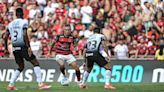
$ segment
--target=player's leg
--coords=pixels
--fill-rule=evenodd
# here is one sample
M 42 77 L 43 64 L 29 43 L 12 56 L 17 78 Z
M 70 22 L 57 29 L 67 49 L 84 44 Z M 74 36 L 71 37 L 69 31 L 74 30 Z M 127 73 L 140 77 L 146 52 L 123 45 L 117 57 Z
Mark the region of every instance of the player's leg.
M 30 60 L 30 63 L 35 67 L 33 67 L 35 75 L 36 75 L 36 80 L 40 86 L 41 82 L 42 83 L 41 70 L 40 65 L 39 67 L 39 63 L 36 58 L 34 58 Z
M 75 69 L 77 80 L 79 83 L 81 78 L 80 77 L 81 74 L 79 68 L 79 67 L 76 61 L 73 62 L 69 64 L 73 69 Z
M 86 71 L 84 71 L 81 84 L 78 86 L 81 88 L 86 88 L 87 87 L 85 83 L 86 83 L 88 77 L 93 67 L 94 63 L 90 58 L 86 58 Z M 91 56 L 91 58 L 92 58 L 92 57 Z
M 63 75 L 63 79 L 64 79 L 68 78 L 66 76 L 65 70 L 64 59 L 65 59 L 64 55 L 57 54 L 55 58 L 56 61 L 60 68 L 60 70 Z
M 36 76 L 36 80 L 38 83 L 38 88 L 41 89 L 48 89 L 52 86 L 47 85 L 42 82 L 41 69 L 39 65 L 39 63 L 34 54 L 33 53 L 30 55 L 29 56 L 28 51 L 25 47 L 25 50 L 24 48 L 22 54 L 24 58 L 28 61 L 30 61 L 30 62 L 34 67 L 34 72 Z
M 36 76 L 36 80 L 38 83 L 38 87 L 40 90 L 43 89 L 48 89 L 52 87 L 49 85 L 45 85 L 47 84 L 43 83 L 41 73 L 41 68 L 40 68 L 38 60 L 36 58 L 32 58 L 32 56 L 30 60 L 31 63 L 34 67 L 34 71 Z
M 98 55 L 100 56 L 98 57 L 96 63 L 100 66 L 105 68 L 106 70 L 106 78 L 104 88 L 107 88 L 114 89 L 116 88 L 112 86 L 110 82 L 111 76 L 111 67 L 109 61 L 106 61 L 109 59 L 105 59 L 102 55 Z
M 12 76 L 9 84 L 7 88 L 9 89 L 7 90 L 12 90 L 16 89 L 15 86 L 14 86 L 17 79 L 22 71 L 23 71 L 24 67 L 24 61 L 22 57 L 20 56 L 19 51 L 15 51 L 13 52 L 15 59 L 16 63 L 17 63 L 19 68 L 18 68 Z
M 92 68 L 93 68 L 94 62 L 92 61 L 88 58 L 87 60 L 86 58 L 86 70 L 83 75 L 82 82 L 83 83 L 85 83 L 88 77 L 90 72 L 91 72 Z
M 69 65 L 74 69 L 75 69 L 77 80 L 79 84 L 80 82 L 80 78 L 81 80 L 80 76 L 81 76 L 80 70 L 75 58 L 72 54 L 71 54 L 67 55 L 67 56 L 66 60 Z

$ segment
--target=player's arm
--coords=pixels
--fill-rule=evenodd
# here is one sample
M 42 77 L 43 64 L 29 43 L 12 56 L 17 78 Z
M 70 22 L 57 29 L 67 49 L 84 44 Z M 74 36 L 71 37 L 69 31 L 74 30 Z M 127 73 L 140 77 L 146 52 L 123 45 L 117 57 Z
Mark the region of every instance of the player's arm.
M 30 48 L 30 43 L 29 38 L 27 32 L 27 28 L 23 28 L 24 32 L 25 43 L 28 48 Z
M 30 45 L 30 43 L 27 31 L 28 25 L 26 23 L 23 28 L 24 33 L 23 31 L 24 35 L 23 33 L 25 45 L 26 45 L 28 49 L 28 53 L 30 57 L 32 55 L 32 51 Z
M 4 51 L 6 55 L 9 54 L 8 47 L 8 43 L 9 33 L 9 29 L 7 29 L 4 36 L 4 39 L 5 51 Z

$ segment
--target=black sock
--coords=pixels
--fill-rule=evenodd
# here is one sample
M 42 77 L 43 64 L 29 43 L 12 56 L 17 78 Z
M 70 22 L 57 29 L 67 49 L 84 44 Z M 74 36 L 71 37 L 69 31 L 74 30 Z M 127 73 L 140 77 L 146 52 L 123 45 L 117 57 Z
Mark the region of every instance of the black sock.
M 65 77 L 65 68 L 64 67 L 60 67 L 60 70 Z
M 80 71 L 76 71 L 77 80 L 80 81 L 80 75 L 81 75 Z

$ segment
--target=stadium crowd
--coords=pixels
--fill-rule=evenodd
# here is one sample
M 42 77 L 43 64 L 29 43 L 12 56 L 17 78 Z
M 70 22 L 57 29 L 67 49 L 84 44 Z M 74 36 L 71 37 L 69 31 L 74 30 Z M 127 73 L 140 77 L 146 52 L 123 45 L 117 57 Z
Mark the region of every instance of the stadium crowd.
M 70 24 L 72 33 L 73 36 L 78 39 L 76 48 L 72 52 L 79 57 L 82 57 L 83 50 L 86 40 L 89 36 L 93 34 L 94 28 L 98 27 L 102 29 L 102 34 L 104 34 L 108 41 L 107 43 L 109 47 L 111 56 L 119 59 L 126 58 L 154 58 L 155 53 L 159 48 L 159 39 L 164 36 L 164 0 L 0 0 L 0 57 L 4 57 L 4 47 L 3 36 L 6 30 L 7 25 L 15 18 L 15 9 L 18 7 L 23 7 L 24 11 L 24 18 L 28 20 L 29 24 L 28 33 L 30 39 L 30 43 L 32 50 L 37 57 L 46 57 L 49 51 L 50 45 L 54 40 L 55 37 L 63 33 L 63 25 Z M 10 56 L 8 57 L 13 57 L 12 52 L 12 48 L 11 41 L 9 41 L 9 46 Z

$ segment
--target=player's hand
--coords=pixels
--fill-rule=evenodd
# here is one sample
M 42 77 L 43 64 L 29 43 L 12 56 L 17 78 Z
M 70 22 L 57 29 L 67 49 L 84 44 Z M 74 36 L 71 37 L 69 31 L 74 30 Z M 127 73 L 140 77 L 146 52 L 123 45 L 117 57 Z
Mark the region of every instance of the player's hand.
M 106 57 L 106 59 L 109 63 L 111 61 L 111 57 L 107 56 L 109 57 Z
M 8 50 L 4 50 L 4 53 L 6 57 L 9 57 L 9 53 L 10 54 Z

